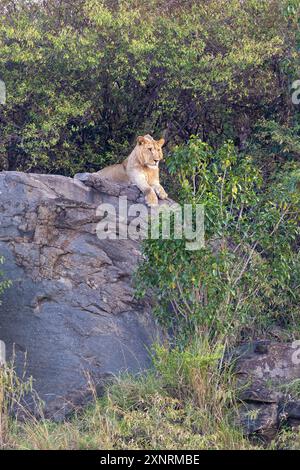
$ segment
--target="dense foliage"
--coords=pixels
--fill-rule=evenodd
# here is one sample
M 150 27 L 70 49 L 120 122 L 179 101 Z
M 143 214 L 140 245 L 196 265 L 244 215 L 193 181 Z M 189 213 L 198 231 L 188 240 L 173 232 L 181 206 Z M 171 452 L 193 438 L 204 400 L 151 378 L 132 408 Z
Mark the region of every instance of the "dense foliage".
M 180 184 L 178 196 L 181 203 L 200 204 L 204 205 L 206 246 L 200 250 L 190 251 L 186 249 L 186 240 L 148 240 L 145 244 L 145 260 L 139 271 L 140 288 L 154 288 L 158 299 L 158 314 L 167 326 L 173 326 L 180 335 L 189 335 L 195 330 L 207 332 L 211 335 L 224 334 L 237 340 L 247 336 L 261 336 L 263 332 L 277 326 L 291 327 L 291 334 L 300 335 L 299 295 L 300 273 L 299 243 L 300 239 L 300 167 L 296 162 L 287 164 L 282 169 L 265 188 L 261 172 L 249 155 L 238 155 L 232 143 L 226 143 L 215 152 L 198 138 L 192 138 L 189 143 L 178 147 L 168 160 L 169 171 L 178 178 Z
M 205 141 L 216 147 L 231 138 L 240 148 L 244 148 L 251 133 L 259 123 L 263 128 L 274 119 L 279 126 L 289 126 L 294 118 L 290 93 L 292 81 L 297 78 L 297 45 L 299 0 L 202 0 L 186 1 L 168 0 L 161 2 L 154 0 L 54 0 L 33 1 L 0 0 L 0 79 L 4 80 L 7 90 L 7 104 L 0 107 L 0 168 L 4 169 L 73 174 L 79 170 L 98 169 L 109 161 L 117 160 L 127 153 L 136 135 L 143 132 L 165 133 L 170 146 L 187 140 L 191 134 L 197 134 Z M 292 151 L 299 155 L 299 144 L 294 144 Z M 261 136 L 263 146 L 266 131 Z M 290 136 L 283 131 L 286 141 Z

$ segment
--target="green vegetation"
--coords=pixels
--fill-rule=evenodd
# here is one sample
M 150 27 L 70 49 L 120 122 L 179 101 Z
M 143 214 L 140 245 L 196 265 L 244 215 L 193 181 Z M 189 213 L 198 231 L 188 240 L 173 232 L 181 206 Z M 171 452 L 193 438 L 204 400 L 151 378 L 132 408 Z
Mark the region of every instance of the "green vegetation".
M 224 336 L 229 341 L 232 337 L 236 341 L 249 337 L 262 336 L 275 325 L 291 328 L 291 337 L 300 333 L 299 301 L 300 265 L 299 250 L 300 192 L 298 186 L 300 182 L 300 166 L 295 162 L 286 164 L 265 185 L 260 169 L 248 154 L 238 155 L 232 143 L 225 144 L 216 151 L 197 138 L 192 138 L 189 143 L 176 148 L 168 160 L 169 171 L 179 182 L 178 195 L 179 203 L 204 204 L 206 247 L 195 251 L 186 250 L 186 240 L 149 240 L 144 244 L 145 260 L 138 274 L 141 293 L 152 287 L 158 300 L 157 311 L 158 317 L 166 326 L 175 328 L 177 340 L 179 336 L 188 341 L 195 331 L 207 332 L 212 337 Z
M 95 403 L 69 421 L 61 424 L 56 424 L 47 420 L 37 421 L 33 418 L 23 423 L 10 420 L 9 428 L 3 440 L 3 448 L 30 449 L 184 449 L 249 449 L 254 448 L 231 423 L 230 416 L 235 406 L 235 401 L 230 370 L 220 374 L 217 363 L 223 353 L 217 348 L 212 348 L 206 340 L 202 342 L 194 342 L 184 353 L 176 349 L 171 351 L 164 347 L 157 347 L 154 356 L 155 372 L 151 372 L 143 378 L 122 377 L 118 383 L 110 386 L 102 399 L 95 399 Z
M 183 449 L 215 450 L 288 449 L 300 449 L 300 434 L 295 430 L 282 430 L 276 438 L 267 445 L 259 442 L 253 443 L 243 437 L 241 430 L 233 423 L 233 415 L 236 410 L 236 388 L 231 370 L 227 368 L 221 372 L 218 364 L 224 351 L 218 347 L 212 347 L 207 339 L 202 338 L 201 342 L 197 340 L 183 351 L 176 348 L 172 350 L 161 346 L 154 351 L 154 363 L 156 370 L 140 377 L 121 377 L 115 384 L 108 386 L 102 399 L 95 398 L 94 403 L 64 423 L 55 423 L 48 420 L 37 420 L 33 417 L 20 422 L 9 418 L 2 436 L 1 448 L 6 449 L 100 449 L 104 450 L 121 449 L 170 450 Z M 13 380 L 14 375 L 11 371 L 8 375 Z
M 0 169 L 55 173 L 72 175 L 79 171 L 94 171 L 127 155 L 137 134 L 150 133 L 157 137 L 164 133 L 167 141 L 164 184 L 179 203 L 204 204 L 206 248 L 196 251 L 186 251 L 185 240 L 149 240 L 144 245 L 145 260 L 137 272 L 139 295 L 153 288 L 157 301 L 155 312 L 161 324 L 172 333 L 171 348 L 156 346 L 153 371 L 141 378 L 124 377 L 106 389 L 105 396 L 67 422 L 59 424 L 33 418 L 21 423 L 8 418 L 8 408 L 3 404 L 0 411 L 2 448 L 167 449 L 247 449 L 255 447 L 244 438 L 232 419 L 236 406 L 232 371 L 219 368 L 224 348 L 246 339 L 272 337 L 273 329 L 284 331 L 290 340 L 300 337 L 300 223 L 300 105 L 292 104 L 292 83 L 300 77 L 300 0 L 205 0 L 160 2 L 156 0 L 45 0 L 42 4 L 32 1 L 0 0 L 0 78 L 6 83 L 7 103 L 0 107 Z M 300 448 L 299 433 L 284 430 L 269 448 Z M 6 384 L 14 382 L 1 378 L 2 397 L 10 397 L 13 389 Z M 299 384 L 295 383 L 292 391 L 297 396 Z M 0 282 L 0 294 L 5 286 Z
M 15 387 L 11 378 L 15 374 L 11 368 L 2 367 L 2 359 L 0 356 L 0 449 L 3 443 L 3 438 L 8 428 L 8 415 L 10 404 L 13 399 L 15 395 L 15 390 L 20 390 L 20 387 Z M 3 274 L 0 270 L 0 296 L 5 289 L 10 286 L 10 281 L 3 280 Z M 4 258 L 0 256 L 0 264 L 3 264 Z M 21 385 L 17 378 L 16 377 L 16 381 Z M 1 306 L 1 298 L 0 300 L 0 308 Z M 1 342 L 1 336 L 0 339 Z
M 173 1 L 141 0 L 46 0 L 42 4 L 32 1 L 1 0 L 0 43 L 0 78 L 5 81 L 7 90 L 7 104 L 0 109 L 0 168 L 72 175 L 78 171 L 98 169 L 108 162 L 119 159 L 128 153 L 137 134 L 149 132 L 157 135 L 166 130 L 169 146 L 186 141 L 194 133 L 216 148 L 230 138 L 243 149 L 255 126 L 262 120 L 273 121 L 283 126 L 292 124 L 294 114 L 291 99 L 291 83 L 298 78 L 299 0 L 271 0 L 264 2 L 257 0 L 215 0 Z

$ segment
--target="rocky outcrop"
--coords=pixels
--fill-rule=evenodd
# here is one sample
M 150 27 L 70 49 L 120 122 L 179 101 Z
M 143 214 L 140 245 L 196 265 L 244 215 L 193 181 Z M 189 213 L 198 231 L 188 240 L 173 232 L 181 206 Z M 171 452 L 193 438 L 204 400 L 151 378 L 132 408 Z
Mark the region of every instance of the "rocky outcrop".
M 229 359 L 234 365 L 241 403 L 239 409 L 238 422 L 242 427 L 246 435 L 254 437 L 260 437 L 266 440 L 272 439 L 283 425 L 300 426 L 300 343 L 280 343 L 268 341 L 258 341 L 242 346 L 236 349 Z
M 0 310 L 0 339 L 6 342 L 8 359 L 13 359 L 18 373 L 22 374 L 24 367 L 28 376 L 33 376 L 34 388 L 44 403 L 44 414 L 59 420 L 89 397 L 88 382 L 92 381 L 100 391 L 107 378 L 126 371 L 137 372 L 150 366 L 149 347 L 159 337 L 160 332 L 152 317 L 150 300 L 139 301 L 134 298 L 132 275 L 136 268 L 141 255 L 138 241 L 128 240 L 100 240 L 96 234 L 96 226 L 102 216 L 97 214 L 98 204 L 105 202 L 118 208 L 118 195 L 127 196 L 129 205 L 142 199 L 137 188 L 117 185 L 101 187 L 89 187 L 78 180 L 54 175 L 25 174 L 14 172 L 1 172 L 0 177 L 0 255 L 5 257 L 4 276 L 12 281 L 12 287 L 6 290 Z M 31 410 L 36 410 L 32 396 L 27 396 L 26 405 Z

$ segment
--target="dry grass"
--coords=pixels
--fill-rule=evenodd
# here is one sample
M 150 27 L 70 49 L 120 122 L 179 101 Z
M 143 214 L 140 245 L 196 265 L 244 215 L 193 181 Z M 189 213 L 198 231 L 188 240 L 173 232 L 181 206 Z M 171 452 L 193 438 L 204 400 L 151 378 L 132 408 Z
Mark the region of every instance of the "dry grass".
M 22 422 L 18 422 L 8 416 L 9 394 L 4 385 L 5 381 L 1 377 L 2 391 L 7 405 L 2 408 L 1 421 L 1 448 L 6 449 L 124 449 L 128 450 L 145 449 L 171 450 L 182 449 L 239 449 L 246 450 L 259 448 L 245 439 L 239 429 L 232 427 L 232 415 L 236 407 L 232 374 L 229 370 L 220 370 L 220 359 L 222 352 L 221 348 L 209 346 L 208 342 L 203 341 L 183 351 L 176 349 L 170 350 L 163 347 L 157 347 L 154 359 L 156 370 L 143 377 L 122 377 L 114 384 L 109 385 L 104 396 L 99 399 L 95 398 L 94 402 L 83 411 L 73 416 L 70 420 L 59 424 L 46 420 L 37 421 L 32 417 Z M 271 443 L 270 448 L 274 449 L 280 446 L 287 448 L 291 440 L 291 434 L 282 435 L 277 443 Z M 294 445 L 300 440 L 293 439 Z M 10 371 L 11 378 L 15 375 Z
M 149 373 L 146 377 L 133 378 L 128 376 L 120 378 L 118 382 L 108 387 L 104 397 L 97 399 L 81 413 L 73 416 L 69 421 L 59 424 L 46 420 L 37 421 L 32 417 L 20 423 L 9 417 L 9 408 L 11 404 L 11 386 L 7 387 L 8 382 L 18 388 L 21 384 L 16 382 L 13 372 L 10 368 L 10 381 L 2 380 L 6 405 L 2 409 L 1 447 L 8 449 L 247 449 L 252 448 L 251 444 L 243 438 L 239 430 L 233 428 L 230 423 L 230 412 L 234 404 L 234 397 L 229 378 L 231 374 L 221 373 L 217 363 L 220 354 L 216 349 L 212 350 L 205 341 L 184 351 L 176 349 L 171 351 L 163 347 L 156 347 L 155 360 L 156 372 Z M 1 373 L 3 377 L 7 377 L 8 371 L 3 369 Z M 14 401 L 21 393 L 15 394 Z

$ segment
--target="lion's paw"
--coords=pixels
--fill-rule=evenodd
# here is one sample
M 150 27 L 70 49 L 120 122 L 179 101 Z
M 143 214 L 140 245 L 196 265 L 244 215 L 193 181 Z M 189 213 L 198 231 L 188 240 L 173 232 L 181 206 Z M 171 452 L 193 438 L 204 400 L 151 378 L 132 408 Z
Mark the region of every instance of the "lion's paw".
M 162 188 L 160 189 L 158 194 L 159 198 L 163 200 L 168 198 L 168 193 L 167 195 L 166 191 Z
M 146 204 L 151 207 L 159 205 L 158 204 L 158 199 L 154 191 L 152 190 L 145 195 Z

